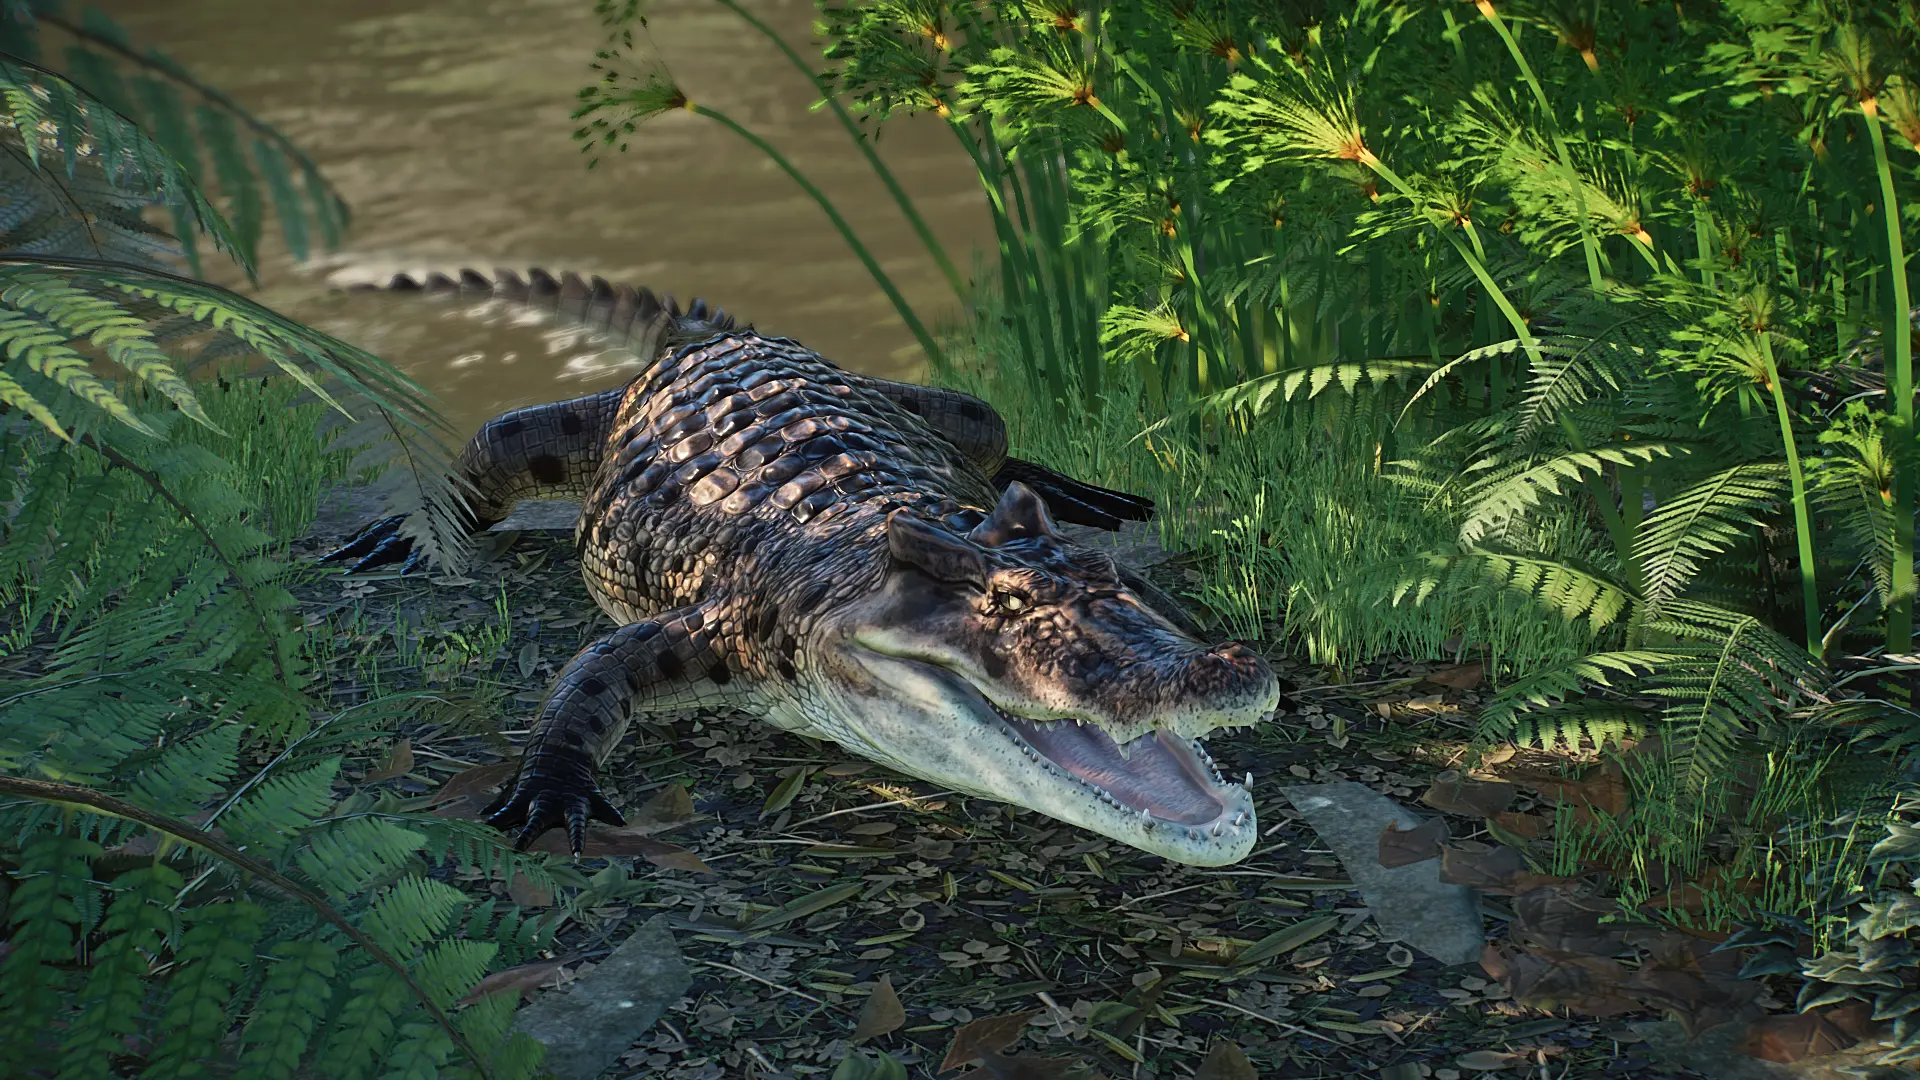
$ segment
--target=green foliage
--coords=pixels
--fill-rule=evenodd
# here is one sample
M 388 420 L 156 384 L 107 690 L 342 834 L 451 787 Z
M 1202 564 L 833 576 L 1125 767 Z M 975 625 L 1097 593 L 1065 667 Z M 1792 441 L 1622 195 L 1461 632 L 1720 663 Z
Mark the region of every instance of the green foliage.
M 63 0 L 7 0 L 0 26 L 1 79 L 11 108 L 30 128 L 46 120 L 55 126 L 71 179 L 79 141 L 68 137 L 79 112 L 89 113 L 88 122 L 99 128 L 108 112 L 142 144 L 163 152 L 168 170 L 176 171 L 194 192 L 213 191 L 232 205 L 231 226 L 213 234 L 198 207 L 168 199 L 173 239 L 195 276 L 201 272 L 197 243 L 202 232 L 221 250 L 235 254 L 250 273 L 258 258 L 265 222 L 262 187 L 281 225 L 281 237 L 295 259 L 307 259 L 316 230 L 324 246 L 335 247 L 349 224 L 348 206 L 310 158 L 281 133 L 156 49 L 138 49 L 115 21 L 91 6 L 74 15 Z M 45 85 L 57 80 L 80 90 L 88 101 L 81 109 L 63 93 L 40 91 L 44 104 L 27 104 L 20 69 L 32 69 Z M 121 189 L 139 196 L 161 185 L 113 178 Z M 79 229 L 77 216 L 61 215 L 67 229 Z M 72 244 L 62 252 L 94 254 Z M 107 159 L 118 157 L 109 141 Z
M 250 264 L 268 200 L 298 255 L 310 226 L 331 240 L 345 216 L 308 162 L 262 125 L 158 56 L 136 54 L 103 19 L 68 24 L 53 4 L 7 2 L 0 66 L 0 188 L 0 544 L 0 938 L 0 1072 L 73 1076 L 331 1075 L 533 1076 L 541 1049 L 510 1030 L 512 1001 L 458 1005 L 492 967 L 524 961 L 549 946 L 554 921 L 504 913 L 430 876 L 469 867 L 554 887 L 547 857 L 516 854 L 478 824 L 445 820 L 342 782 L 341 758 L 410 716 L 424 695 L 380 696 L 331 713 L 293 591 L 313 573 L 290 564 L 287 546 L 311 524 L 322 488 L 400 454 L 398 508 L 426 511 L 417 527 L 430 547 L 457 550 L 462 531 L 435 418 L 420 389 L 377 359 L 174 268 L 199 239 Z M 199 127 L 235 224 L 207 196 L 179 91 L 197 94 Z M 75 37 L 67 77 L 22 56 L 48 26 Z M 168 208 L 181 237 L 145 225 L 142 210 Z M 355 424 L 330 448 L 320 434 L 340 416 Z
M 1349 0 L 1313 10 L 1238 3 L 1074 6 L 848 0 L 823 5 L 833 90 L 874 117 L 928 110 L 945 119 L 980 174 L 996 229 L 998 274 L 971 325 L 973 369 L 957 377 L 1016 419 L 1015 440 L 1116 485 L 1150 491 L 1188 524 L 1162 524 L 1165 537 L 1207 556 L 1199 593 L 1236 634 L 1278 628 L 1320 661 L 1483 650 L 1500 693 L 1482 717 L 1481 740 L 1577 746 L 1658 731 L 1672 748 L 1673 779 L 1656 794 L 1679 817 L 1711 816 L 1714 772 L 1796 739 L 1852 738 L 1884 751 L 1879 769 L 1920 764 L 1920 725 L 1888 657 L 1910 653 L 1915 457 L 1904 247 L 1920 138 L 1920 27 L 1911 6 L 1601 3 L 1579 13 L 1516 3 L 1457 8 Z M 1088 403 L 1061 428 L 1057 402 Z
M 1920 974 L 1920 957 L 1913 946 L 1920 937 L 1920 816 L 1920 798 L 1910 793 L 1897 800 L 1884 825 L 1885 833 L 1866 855 L 1866 866 L 1874 872 L 1870 883 L 1858 879 L 1844 900 L 1858 899 L 1841 940 L 1818 956 L 1800 961 L 1807 980 L 1799 996 L 1798 1007 L 1804 1010 L 1851 1000 L 1869 1003 L 1874 1021 L 1891 1023 L 1891 1045 L 1872 1056 L 1873 1064 L 1910 1065 L 1920 1061 L 1920 996 L 1913 991 Z M 1820 868 L 1826 880 L 1845 880 L 1845 875 L 1828 866 Z

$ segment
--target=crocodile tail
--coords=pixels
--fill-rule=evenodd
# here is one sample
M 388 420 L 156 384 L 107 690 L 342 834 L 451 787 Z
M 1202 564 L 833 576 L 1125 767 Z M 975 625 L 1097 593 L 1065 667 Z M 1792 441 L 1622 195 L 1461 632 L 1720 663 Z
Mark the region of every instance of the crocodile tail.
M 1016 458 L 1007 458 L 993 477 L 994 488 L 1003 490 L 1011 483 L 1017 481 L 1031 488 L 1044 499 L 1051 514 L 1058 521 L 1117 531 L 1124 521 L 1146 521 L 1152 518 L 1156 506 L 1151 499 L 1090 485 L 1034 463 Z
M 500 300 L 548 315 L 561 324 L 585 328 L 649 361 L 664 351 L 735 329 L 750 330 L 723 310 L 696 298 L 683 310 L 674 298 L 624 284 L 615 285 L 596 275 L 586 278 L 568 271 L 557 277 L 542 269 L 533 267 L 524 279 L 514 270 L 497 268 L 491 278 L 474 269 L 462 269 L 455 278 L 435 271 L 420 279 L 400 273 L 385 284 L 366 283 L 349 286 L 350 291 L 407 292 L 474 302 Z

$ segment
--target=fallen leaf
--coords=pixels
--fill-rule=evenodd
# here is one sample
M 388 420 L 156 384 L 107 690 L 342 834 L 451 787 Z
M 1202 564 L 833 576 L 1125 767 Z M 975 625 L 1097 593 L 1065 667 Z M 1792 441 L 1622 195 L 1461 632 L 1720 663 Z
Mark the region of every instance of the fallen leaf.
M 1425 821 L 1411 829 L 1401 830 L 1395 822 L 1390 822 L 1380 835 L 1377 860 L 1383 868 L 1396 868 L 1414 864 L 1440 857 L 1442 844 L 1447 840 L 1448 835 L 1444 819 L 1436 817 Z
M 508 886 L 508 897 L 523 908 L 543 908 L 551 906 L 554 901 L 554 895 L 551 889 L 539 887 L 529 880 L 524 874 L 515 873 Z
M 1482 969 L 1490 978 L 1504 983 L 1510 973 L 1510 963 L 1505 953 L 1494 943 L 1489 942 L 1484 945 L 1479 962 Z
M 517 656 L 517 666 L 523 678 L 531 678 L 538 663 L 539 654 L 538 639 L 526 641 Z
M 1454 1062 L 1462 1068 L 1479 1071 L 1490 1071 L 1506 1069 L 1516 1065 L 1528 1064 L 1527 1055 L 1509 1052 L 1489 1050 L 1477 1050 L 1457 1057 Z
M 1734 1047 L 1736 1052 L 1765 1061 L 1787 1064 L 1848 1049 L 1874 1031 L 1870 1008 L 1865 1002 L 1851 1001 L 1834 1007 L 1802 1013 L 1767 1016 L 1752 1023 L 1742 1041 Z
M 1610 1016 L 1636 1011 L 1641 1005 L 1620 990 L 1629 973 L 1624 966 L 1611 958 L 1542 950 L 1524 951 L 1504 958 L 1508 967 L 1502 980 L 1516 1003 L 1544 1009 L 1563 1007 L 1591 1016 Z
M 1623 985 L 1624 989 L 1646 1005 L 1667 1011 L 1690 1035 L 1726 1022 L 1753 1019 L 1754 1003 L 1764 988 L 1758 982 L 1737 977 L 1742 961 L 1735 951 L 1716 952 L 1711 943 L 1681 933 L 1666 933 L 1642 942 L 1651 954 Z
M 1514 895 L 1542 887 L 1570 882 L 1574 879 L 1538 874 L 1529 871 L 1521 854 L 1511 847 L 1498 846 L 1485 850 L 1471 849 L 1452 844 L 1441 845 L 1440 881 L 1449 884 L 1462 885 L 1497 894 Z
M 873 768 L 872 763 L 862 762 L 840 762 L 821 769 L 819 775 L 827 777 L 838 778 L 861 774 Z
M 1293 951 L 1332 930 L 1340 921 L 1336 916 L 1320 916 L 1300 921 L 1267 935 L 1245 948 L 1229 962 L 1231 966 L 1239 967 L 1257 964 Z
M 1514 917 L 1508 927 L 1508 938 L 1522 945 L 1562 952 L 1609 956 L 1620 951 L 1627 936 L 1621 928 L 1601 922 L 1602 917 L 1616 911 L 1618 906 L 1604 898 L 1588 899 L 1567 886 L 1544 886 L 1517 895 L 1513 904 Z
M 1231 1041 L 1216 1040 L 1194 1074 L 1194 1080 L 1257 1080 L 1257 1074 L 1242 1049 Z
M 582 845 L 582 858 L 642 857 L 657 867 L 712 874 L 712 869 L 694 853 L 682 847 L 651 838 L 648 834 L 660 830 L 657 826 L 629 826 L 611 829 L 599 828 L 589 829 Z M 527 850 L 570 856 L 571 851 L 565 830 L 557 827 L 547 831 L 529 845 Z
M 1025 1027 L 1042 1010 L 1030 1010 L 1022 1012 L 993 1017 L 985 1017 L 972 1021 L 955 1032 L 954 1039 L 936 1072 L 945 1072 L 990 1055 L 997 1055 L 1018 1040 Z
M 1544 835 L 1551 823 L 1542 815 L 1504 811 L 1488 817 L 1489 825 L 1511 834 L 1521 840 L 1532 840 Z
M 1537 773 L 1516 775 L 1513 782 L 1540 794 L 1568 804 L 1572 807 L 1575 819 L 1583 823 L 1590 822 L 1595 811 L 1618 817 L 1627 809 L 1629 794 L 1623 771 L 1617 762 L 1609 759 L 1587 775 L 1576 778 Z
M 871 1038 L 889 1033 L 903 1026 L 906 1018 L 903 1007 L 891 985 L 890 975 L 883 973 L 878 976 L 873 989 L 864 1002 L 857 1020 L 855 1029 L 850 1039 L 857 1044 Z
M 430 797 L 425 806 L 432 807 L 457 799 L 488 794 L 512 777 L 518 769 L 518 762 L 504 762 L 467 769 L 448 778 Z
M 696 815 L 688 789 L 679 784 L 670 783 L 657 790 L 647 803 L 629 817 L 628 828 L 651 825 L 655 831 L 664 831 L 666 827 L 683 824 L 692 820 Z
M 828 887 L 795 899 L 779 908 L 760 915 L 741 929 L 760 930 L 782 925 L 827 909 L 857 895 L 867 884 L 863 881 L 854 881 Z
M 414 759 L 410 739 L 402 738 L 395 742 L 385 763 L 365 775 L 363 782 L 369 783 L 387 780 L 402 776 L 414 767 Z
M 457 1002 L 462 1005 L 471 1004 L 489 995 L 511 991 L 520 999 L 556 974 L 565 964 L 560 960 L 544 960 L 512 967 L 489 975 L 479 982 L 472 991 Z
M 1425 676 L 1426 681 L 1449 688 L 1463 691 L 1473 689 L 1481 683 L 1484 675 L 1484 664 L 1479 661 L 1465 664 L 1453 666 L 1429 673 Z
M 1496 781 L 1482 781 L 1465 778 L 1458 771 L 1450 770 L 1438 774 L 1420 801 L 1441 812 L 1476 817 L 1487 817 L 1505 810 L 1517 793 L 1514 784 Z
M 800 766 L 777 786 L 763 804 L 759 816 L 763 818 L 770 816 L 789 806 L 804 787 L 811 771 L 807 766 Z
M 1062 1080 L 1067 1077 L 1077 1058 L 1044 1058 L 1028 1055 L 1003 1056 L 997 1053 L 988 1053 L 981 1056 L 982 1066 L 963 1075 L 962 1080 L 980 1075 L 995 1080 Z

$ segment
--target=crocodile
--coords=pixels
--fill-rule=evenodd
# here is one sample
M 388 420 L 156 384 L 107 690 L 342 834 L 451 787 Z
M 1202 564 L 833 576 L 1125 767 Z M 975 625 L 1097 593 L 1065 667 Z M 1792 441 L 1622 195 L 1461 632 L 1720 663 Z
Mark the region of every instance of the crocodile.
M 512 410 L 485 423 L 453 463 L 474 531 L 504 520 L 522 498 L 573 498 L 582 506 L 574 537 L 589 594 L 619 627 L 585 647 L 560 670 L 532 728 L 519 769 L 484 813 L 522 847 L 557 826 L 578 856 L 589 822 L 623 823 L 596 778 L 636 712 L 731 707 L 952 790 L 1015 804 L 1183 864 L 1224 865 L 1246 857 L 1257 834 L 1251 783 L 1225 780 L 1200 740 L 1216 730 L 1271 720 L 1282 699 L 1279 679 L 1259 653 L 1239 642 L 1208 645 L 1181 606 L 1138 572 L 1063 534 L 1061 521 L 1110 529 L 1152 516 L 1152 501 L 1084 483 L 1008 454 L 1007 424 L 986 402 L 967 394 L 851 373 L 790 339 L 765 335 L 699 300 L 685 308 L 650 291 L 566 274 L 463 271 L 361 286 L 529 308 L 629 348 L 645 366 L 627 385 L 571 400 Z M 422 559 L 397 516 L 374 521 L 321 560 L 359 570 Z

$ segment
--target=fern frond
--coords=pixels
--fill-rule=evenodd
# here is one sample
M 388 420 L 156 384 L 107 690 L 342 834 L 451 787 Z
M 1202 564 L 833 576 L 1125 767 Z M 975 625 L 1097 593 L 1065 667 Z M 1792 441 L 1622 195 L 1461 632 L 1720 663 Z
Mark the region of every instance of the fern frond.
M 1568 621 L 1586 619 L 1591 632 L 1598 633 L 1627 613 L 1634 599 L 1632 592 L 1605 577 L 1562 562 L 1544 558 L 1479 550 L 1459 553 L 1427 553 L 1390 568 L 1389 600 L 1396 605 L 1407 598 L 1418 605 L 1442 589 L 1490 587 L 1524 596 Z
M 1460 526 L 1460 542 L 1464 547 L 1478 544 L 1492 529 L 1537 509 L 1545 496 L 1563 495 L 1563 486 L 1583 483 L 1588 477 L 1602 474 L 1607 463 L 1623 467 L 1650 462 L 1655 458 L 1669 456 L 1686 448 L 1656 443 L 1629 443 L 1577 452 L 1571 452 L 1504 471 L 1473 486 L 1466 494 L 1468 508 Z
M 10 950 L 0 961 L 0 1011 L 10 1022 L 0 1026 L 0 1071 L 20 1074 L 47 1061 L 47 1051 L 41 1044 L 70 977 L 61 965 L 71 957 L 82 922 L 82 903 L 94 889 L 89 865 L 102 851 L 98 843 L 46 830 L 26 838 L 21 847 L 6 915 L 11 925 Z
M 157 1025 L 158 1038 L 144 1075 L 160 1080 L 184 1080 L 205 1075 L 207 1064 L 225 1058 L 225 1039 L 232 1025 L 230 1012 L 235 992 L 256 961 L 255 947 L 266 913 L 259 905 L 244 900 L 200 905 L 185 914 L 186 927 L 174 951 L 174 968 L 166 982 L 167 997 Z
M 315 162 L 283 133 L 258 118 L 220 90 L 201 81 L 159 50 L 136 50 L 123 29 L 96 9 L 87 9 L 78 21 L 64 14 L 57 3 L 36 3 L 24 17 L 31 23 L 56 29 L 74 41 L 65 53 L 76 81 L 103 93 L 129 119 L 147 128 L 203 187 L 215 187 L 238 207 L 252 207 L 253 214 L 235 214 L 234 249 L 248 265 L 255 261 L 263 220 L 259 187 L 285 187 L 273 196 L 283 233 L 295 258 L 305 260 L 310 249 L 309 228 L 317 229 L 327 247 L 336 247 L 351 218 L 345 201 L 323 175 Z M 197 128 L 215 165 L 212 177 L 202 174 L 192 135 Z M 297 175 L 307 198 L 285 197 L 292 189 L 287 178 Z M 249 147 L 245 156 L 239 150 L 240 129 L 246 131 Z M 185 100 L 195 100 L 191 123 Z M 132 72 L 124 80 L 120 68 Z M 249 154 L 256 165 L 245 164 Z
M 325 822 L 303 837 L 303 846 L 296 854 L 296 861 L 308 879 L 321 883 L 334 897 L 346 897 L 362 891 L 374 882 L 398 873 L 425 842 L 425 836 L 378 818 L 357 817 Z
M 318 1024 L 330 1002 L 341 953 L 337 944 L 323 936 L 276 943 L 259 993 L 240 1036 L 242 1047 L 239 1063 L 247 1075 L 267 1080 L 290 1080 L 298 1068 Z
M 184 883 L 178 872 L 162 864 L 136 868 L 114 881 L 115 895 L 100 929 L 107 937 L 94 952 L 94 961 L 78 1000 L 79 1011 L 65 1033 L 59 1077 L 77 1080 L 105 1080 L 113 1075 L 112 1059 L 125 1049 L 124 1038 L 139 1031 L 147 993 L 145 978 L 151 957 L 161 955 L 174 930 L 174 917 L 169 906 Z
M 1482 737 L 1499 742 L 1513 741 L 1520 734 L 1523 715 L 1538 710 L 1550 709 L 1577 695 L 1584 694 L 1589 686 L 1615 687 L 1614 680 L 1633 681 L 1673 661 L 1673 654 L 1655 650 L 1627 650 L 1591 653 L 1533 673 L 1506 685 L 1483 710 L 1478 721 Z
M 1647 517 L 1634 541 L 1634 555 L 1642 573 L 1647 603 L 1654 612 L 1685 589 L 1699 571 L 1703 562 L 1739 543 L 1758 522 L 1761 512 L 1786 498 L 1788 478 L 1784 465 L 1765 462 L 1743 464 L 1722 470 L 1674 494 Z

